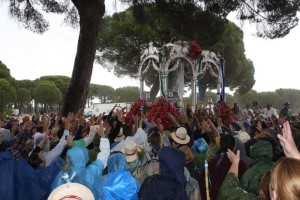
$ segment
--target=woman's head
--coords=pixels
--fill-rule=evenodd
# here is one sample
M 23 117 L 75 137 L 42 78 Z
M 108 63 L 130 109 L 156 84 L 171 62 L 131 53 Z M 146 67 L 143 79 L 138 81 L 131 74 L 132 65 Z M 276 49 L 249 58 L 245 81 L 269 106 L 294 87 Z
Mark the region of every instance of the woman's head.
M 271 173 L 270 184 L 269 188 L 271 197 L 271 199 L 277 200 L 294 199 L 300 199 L 300 170 L 299 172 L 300 166 L 300 160 L 291 158 L 284 157 L 277 161 L 272 168 Z

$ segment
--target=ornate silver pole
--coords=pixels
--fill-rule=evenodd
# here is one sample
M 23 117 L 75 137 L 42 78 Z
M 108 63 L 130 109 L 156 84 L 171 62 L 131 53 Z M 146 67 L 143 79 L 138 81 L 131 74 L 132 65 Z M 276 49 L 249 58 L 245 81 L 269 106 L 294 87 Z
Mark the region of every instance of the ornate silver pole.
M 142 77 L 140 77 L 140 99 L 144 99 L 144 82 Z
M 197 78 L 193 77 L 192 81 L 191 82 L 191 88 L 192 86 L 191 91 L 192 105 L 192 111 L 195 112 L 196 108 L 196 98 L 197 100 L 196 95 L 196 87 L 195 85 L 197 81 Z

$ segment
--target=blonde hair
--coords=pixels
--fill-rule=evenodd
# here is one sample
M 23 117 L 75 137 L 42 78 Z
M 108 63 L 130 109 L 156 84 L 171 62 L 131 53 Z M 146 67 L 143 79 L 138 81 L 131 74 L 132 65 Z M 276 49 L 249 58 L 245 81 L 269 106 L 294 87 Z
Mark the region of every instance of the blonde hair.
M 275 163 L 271 170 L 270 187 L 270 192 L 271 194 L 274 190 L 276 194 L 276 200 L 293 200 L 300 199 L 300 160 L 291 158 L 283 157 Z

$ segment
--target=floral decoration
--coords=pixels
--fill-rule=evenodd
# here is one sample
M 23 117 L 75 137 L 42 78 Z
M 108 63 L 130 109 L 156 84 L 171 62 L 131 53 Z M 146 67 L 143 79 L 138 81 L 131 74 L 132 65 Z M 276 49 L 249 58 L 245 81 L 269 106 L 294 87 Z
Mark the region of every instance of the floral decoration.
M 196 41 L 193 41 L 189 46 L 189 57 L 191 57 L 193 59 L 197 59 L 202 58 L 202 50 L 199 45 Z
M 135 115 L 141 116 L 144 105 L 144 101 L 143 100 L 139 98 L 135 103 L 131 105 L 130 109 L 127 113 L 126 111 L 126 115 L 124 119 L 124 123 L 129 124 L 131 124 L 132 120 L 132 117 Z
M 237 120 L 237 119 L 236 115 L 232 112 L 230 105 L 225 102 L 222 101 L 216 109 L 215 112 L 216 112 L 216 116 L 221 117 L 222 119 L 223 124 L 227 125 L 227 126 L 233 122 Z
M 148 121 L 154 120 L 155 122 L 159 119 L 160 119 L 162 124 L 165 129 L 167 129 L 171 128 L 173 124 L 172 123 L 168 117 L 168 113 L 172 114 L 174 117 L 178 117 L 179 116 L 179 112 L 177 108 L 170 102 L 165 99 L 164 97 L 159 97 L 155 102 L 151 104 L 149 112 L 146 115 Z

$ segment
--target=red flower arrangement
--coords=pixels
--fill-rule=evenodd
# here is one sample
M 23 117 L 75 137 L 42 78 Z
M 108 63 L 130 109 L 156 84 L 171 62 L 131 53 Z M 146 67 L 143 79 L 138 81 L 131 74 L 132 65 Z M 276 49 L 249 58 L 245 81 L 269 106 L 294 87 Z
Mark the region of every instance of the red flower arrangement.
M 160 97 L 157 101 L 151 104 L 149 112 L 146 115 L 148 121 L 154 120 L 156 123 L 157 119 L 159 119 L 163 122 L 161 122 L 164 128 L 167 129 L 171 128 L 173 124 L 172 123 L 169 119 L 168 117 L 168 113 L 172 114 L 175 118 L 178 116 L 179 116 L 179 112 L 175 106 L 170 102 L 165 99 L 166 98 Z
M 202 50 L 199 45 L 196 41 L 193 41 L 189 46 L 189 57 L 191 57 L 193 59 L 202 58 Z
M 129 124 L 131 124 L 132 120 L 132 117 L 135 115 L 141 116 L 142 110 L 142 109 L 144 106 L 144 101 L 142 99 L 138 99 L 138 101 L 131 105 L 130 109 L 127 113 L 126 111 L 126 115 L 124 119 L 124 123 Z
M 237 118 L 233 112 L 232 111 L 230 105 L 225 102 L 221 102 L 219 106 L 216 110 L 216 114 L 217 116 L 222 118 L 222 120 L 223 124 L 227 125 L 227 126 L 233 122 L 237 120 Z

